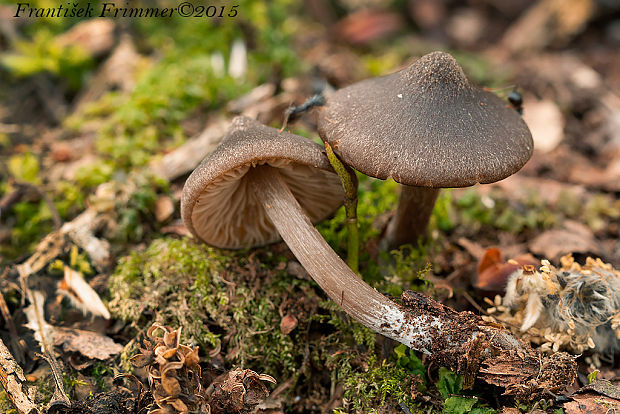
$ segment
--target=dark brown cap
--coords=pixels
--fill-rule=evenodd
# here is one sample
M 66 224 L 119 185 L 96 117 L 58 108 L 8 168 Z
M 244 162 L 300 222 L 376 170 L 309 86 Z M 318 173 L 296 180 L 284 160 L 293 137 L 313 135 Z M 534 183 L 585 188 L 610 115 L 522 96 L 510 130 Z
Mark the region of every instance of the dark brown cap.
M 402 184 L 425 187 L 461 187 L 498 181 L 518 171 L 529 159 L 533 150 L 533 141 L 529 130 L 517 112 L 494 94 L 475 87 L 465 76 L 462 69 L 453 57 L 443 52 L 434 52 L 424 56 L 407 68 L 393 74 L 360 82 L 335 92 L 319 112 L 318 130 L 323 140 L 329 142 L 344 162 L 367 175 L 383 179 L 391 178 Z
M 254 191 L 244 177 L 251 168 L 260 165 L 268 165 L 277 169 L 295 197 L 307 213 L 313 223 L 323 220 L 333 213 L 342 203 L 344 198 L 342 186 L 338 177 L 333 171 L 322 146 L 302 137 L 271 128 L 249 118 L 240 116 L 233 120 L 232 125 L 219 146 L 205 158 L 187 180 L 183 189 L 181 204 L 182 217 L 187 228 L 198 238 L 206 243 L 217 247 L 234 249 L 262 245 L 280 240 L 279 234 L 265 213 L 263 208 L 254 195 Z

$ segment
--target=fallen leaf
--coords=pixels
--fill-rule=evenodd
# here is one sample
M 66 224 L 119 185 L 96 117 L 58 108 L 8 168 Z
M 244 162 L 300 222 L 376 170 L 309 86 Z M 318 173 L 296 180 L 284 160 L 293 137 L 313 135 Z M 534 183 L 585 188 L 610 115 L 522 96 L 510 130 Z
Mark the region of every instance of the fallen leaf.
M 238 368 L 221 375 L 212 382 L 213 391 L 209 397 L 209 403 L 214 414 L 222 413 L 241 412 L 252 412 L 255 407 L 269 396 L 269 391 L 262 381 L 275 382 L 272 377 L 262 374 L 260 375 L 253 371 Z
M 227 108 L 230 112 L 239 114 L 251 107 L 269 98 L 273 97 L 276 91 L 276 85 L 272 83 L 266 83 L 259 86 L 242 96 L 228 103 Z
M 72 45 L 77 45 L 88 52 L 93 56 L 100 56 L 110 51 L 114 44 L 115 40 L 114 32 L 115 25 L 112 19 L 92 19 L 77 24 L 69 30 L 56 38 L 56 43 L 63 48 Z
M 542 100 L 540 101 L 526 102 L 523 117 L 531 132 L 533 137 L 535 150 L 542 153 L 546 153 L 556 148 L 562 141 L 564 137 L 564 118 L 557 104 L 550 100 Z
M 403 18 L 398 14 L 380 10 L 363 9 L 347 16 L 336 25 L 336 32 L 338 37 L 347 42 L 354 44 L 367 44 L 380 39 L 385 39 L 399 30 L 403 25 Z
M 499 293 L 504 291 L 509 276 L 515 271 L 525 265 L 532 265 L 536 267 L 540 267 L 540 262 L 530 254 L 520 255 L 506 262 L 502 260 L 501 251 L 497 248 L 488 248 L 485 252 L 478 265 L 477 272 L 477 277 L 474 283 L 476 288 L 486 292 Z
M 543 256 L 551 260 L 555 260 L 569 253 L 591 253 L 597 256 L 601 256 L 601 250 L 591 230 L 583 224 L 571 221 L 566 221 L 563 229 L 553 229 L 544 232 L 538 236 L 529 244 L 529 248 L 532 253 Z
M 283 317 L 280 323 L 280 328 L 283 334 L 287 335 L 293 331 L 297 326 L 298 325 L 298 321 L 296 317 L 292 315 L 288 314 L 287 315 Z
M 114 355 L 118 354 L 123 350 L 123 346 L 114 342 L 110 337 L 94 332 L 75 329 L 56 327 L 54 334 L 54 345 L 62 347 L 65 352 L 78 352 L 88 358 L 94 359 L 105 360 Z
M 573 395 L 573 401 L 568 402 L 563 405 L 566 414 L 608 414 L 620 410 L 620 401 L 594 393 L 588 393 L 580 395 Z
M 542 201 L 552 206 L 556 206 L 562 197 L 569 196 L 578 203 L 582 203 L 586 201 L 589 196 L 589 194 L 584 186 L 564 183 L 551 179 L 535 177 L 529 177 L 516 174 L 500 181 L 489 185 L 480 186 L 478 190 L 481 194 L 486 194 L 498 187 L 513 198 L 520 199 L 526 198 L 534 194 Z M 533 158 L 537 158 L 535 153 Z
M 602 395 L 612 398 L 616 400 L 620 400 L 620 387 L 608 380 L 603 380 L 597 379 L 597 380 L 581 388 L 580 390 L 576 391 L 576 394 L 591 392 L 595 392 Z
M 55 327 L 47 323 L 44 316 L 45 315 L 44 310 L 45 297 L 42 292 L 33 290 L 31 292 L 30 298 L 31 302 L 29 306 L 23 309 L 28 322 L 25 326 L 34 331 L 34 337 L 41 347 L 42 350 L 47 348 L 46 344 L 50 343 L 54 335 Z
M 89 284 L 84 279 L 81 273 L 74 270 L 68 266 L 64 266 L 64 279 L 59 282 L 58 292 L 69 299 L 74 306 L 85 314 L 89 313 L 95 316 L 100 316 L 106 319 L 110 319 L 110 314 L 106 307 L 101 300 L 99 296 Z

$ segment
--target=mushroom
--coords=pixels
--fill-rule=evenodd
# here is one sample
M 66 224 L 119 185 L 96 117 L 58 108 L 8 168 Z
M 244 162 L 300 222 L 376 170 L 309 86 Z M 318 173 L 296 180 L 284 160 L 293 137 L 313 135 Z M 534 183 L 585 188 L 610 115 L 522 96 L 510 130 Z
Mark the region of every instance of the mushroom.
M 205 158 L 188 179 L 183 189 L 181 211 L 186 226 L 197 238 L 210 245 L 227 248 L 251 247 L 276 241 L 281 236 L 293 253 L 311 276 L 335 303 L 356 320 L 373 330 L 417 350 L 430 354 L 440 343 L 442 347 L 458 346 L 485 330 L 469 323 L 466 335 L 442 335 L 442 329 L 452 325 L 452 330 L 464 324 L 454 323 L 456 312 L 435 311 L 442 306 L 425 297 L 413 297 L 419 306 L 415 313 L 389 299 L 367 284 L 350 269 L 332 249 L 310 222 L 325 217 L 341 204 L 343 196 L 340 180 L 332 170 L 322 147 L 304 138 L 268 127 L 246 117 L 237 117 L 218 148 Z M 503 335 L 495 335 L 515 347 L 519 344 L 514 338 Z
M 310 222 L 316 223 L 330 216 L 343 203 L 343 191 L 338 177 L 334 174 L 321 146 L 299 136 L 287 133 L 281 133 L 247 117 L 239 116 L 234 119 L 231 127 L 219 146 L 203 160 L 186 182 L 182 193 L 181 210 L 183 219 L 187 227 L 197 238 L 210 245 L 221 248 L 236 249 L 258 246 L 280 241 L 280 234 L 268 216 L 269 210 L 261 204 L 259 187 L 250 180 L 256 170 L 271 170 L 274 177 L 278 176 L 307 214 Z
M 528 396 L 543 389 L 556 389 L 571 382 L 574 374 L 574 361 L 563 353 L 545 359 L 498 325 L 486 322 L 470 312 L 456 312 L 416 292 L 404 292 L 401 306 L 369 286 L 349 268 L 331 248 L 311 223 L 326 216 L 342 203 L 342 188 L 339 177 L 332 171 L 322 146 L 295 135 L 281 132 L 245 117 L 237 117 L 219 147 L 204 159 L 188 179 L 183 189 L 181 212 L 186 226 L 198 239 L 215 246 L 231 248 L 249 247 L 276 241 L 279 234 L 311 276 L 335 303 L 353 318 L 374 331 L 433 357 L 442 365 L 457 369 L 464 374 L 468 385 L 477 376 L 492 384 L 512 387 L 511 393 Z M 491 368 L 506 365 L 508 374 Z M 542 365 L 551 367 L 541 374 L 539 369 Z
M 440 188 L 469 186 L 479 183 L 491 183 L 505 178 L 519 170 L 529 159 L 533 150 L 533 142 L 529 130 L 517 112 L 494 94 L 476 87 L 466 77 L 462 69 L 452 56 L 443 52 L 434 52 L 424 56 L 405 69 L 389 75 L 362 81 L 333 93 L 319 111 L 318 128 L 321 138 L 330 144 L 343 162 L 367 175 L 382 179 L 392 178 L 401 185 L 401 194 L 396 212 L 388 225 L 385 238 L 388 247 L 393 248 L 406 243 L 416 243 L 420 235 L 424 233 Z

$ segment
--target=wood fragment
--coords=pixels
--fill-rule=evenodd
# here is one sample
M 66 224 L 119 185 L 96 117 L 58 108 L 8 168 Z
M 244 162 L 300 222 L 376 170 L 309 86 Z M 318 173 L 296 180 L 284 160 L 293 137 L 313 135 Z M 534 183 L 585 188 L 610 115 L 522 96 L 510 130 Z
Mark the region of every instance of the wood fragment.
M 60 409 L 71 407 L 71 403 L 68 397 L 65 393 L 62 378 L 62 371 L 58 362 L 52 354 L 46 352 L 43 354 L 38 354 L 38 356 L 44 359 L 50 365 L 54 382 L 54 393 L 48 405 L 47 412 L 49 413 L 53 411 L 55 412 Z
M 61 235 L 67 235 L 75 244 L 83 249 L 88 255 L 97 269 L 101 271 L 109 266 L 111 261 L 110 246 L 107 240 L 102 239 L 95 237 L 93 233 L 96 225 L 98 212 L 93 209 L 87 209 L 70 222 L 66 223 L 60 230 Z
M 5 300 L 2 292 L 0 292 L 0 311 L 11 336 L 11 346 L 18 362 L 21 363 L 25 362 L 24 350 L 19 340 L 19 336 L 16 329 L 14 322 Z
M 185 143 L 173 151 L 165 155 L 158 161 L 151 163 L 151 168 L 156 174 L 169 181 L 171 181 L 193 170 L 202 160 L 207 155 L 218 145 L 230 123 L 228 119 L 220 118 L 210 122 L 203 132 L 197 136 L 190 139 Z
M 0 338 L 0 382 L 12 404 L 13 404 L 19 414 L 35 414 L 41 412 L 33 401 L 32 392 L 25 384 L 26 380 L 22 369 L 13 357 Z

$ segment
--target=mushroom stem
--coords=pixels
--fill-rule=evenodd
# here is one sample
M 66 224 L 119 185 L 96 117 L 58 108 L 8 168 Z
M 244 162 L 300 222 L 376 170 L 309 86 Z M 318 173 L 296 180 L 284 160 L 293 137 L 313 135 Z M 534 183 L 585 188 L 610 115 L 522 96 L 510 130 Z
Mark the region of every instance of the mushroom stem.
M 416 311 L 397 304 L 367 284 L 350 269 L 333 250 L 311 223 L 308 217 L 284 182 L 277 170 L 267 166 L 259 166 L 251 170 L 247 176 L 258 200 L 264 207 L 269 217 L 290 249 L 311 276 L 327 294 L 337 304 L 354 319 L 374 331 L 404 344 L 415 350 L 429 354 L 458 346 L 482 333 L 478 327 L 471 324 L 463 324 L 456 315 L 461 315 L 453 311 L 445 311 L 442 306 L 424 296 L 414 307 L 426 302 Z M 447 336 L 444 328 L 453 327 Z
M 439 192 L 438 188 L 415 187 L 411 186 L 401 185 L 401 193 L 397 209 L 394 215 L 388 224 L 385 238 L 388 249 L 397 248 L 404 244 L 411 244 L 417 246 L 418 238 L 425 233 L 431 215 Z

